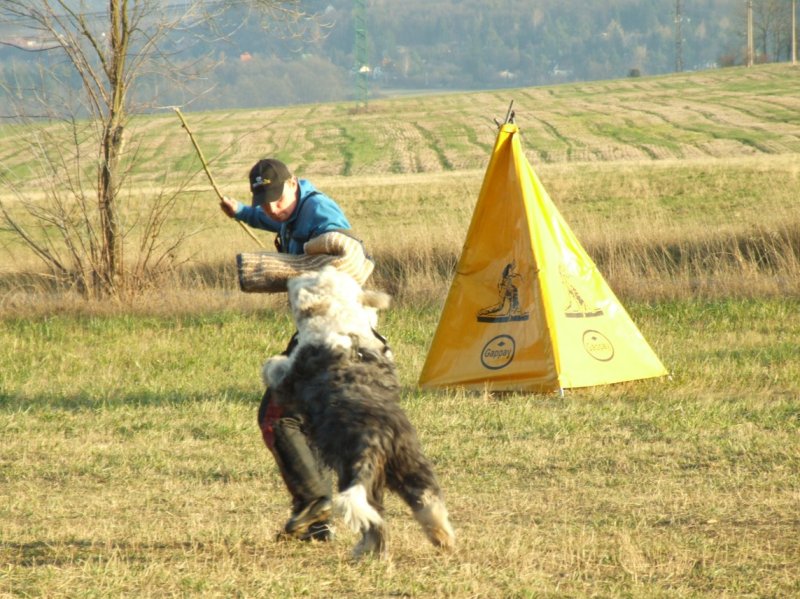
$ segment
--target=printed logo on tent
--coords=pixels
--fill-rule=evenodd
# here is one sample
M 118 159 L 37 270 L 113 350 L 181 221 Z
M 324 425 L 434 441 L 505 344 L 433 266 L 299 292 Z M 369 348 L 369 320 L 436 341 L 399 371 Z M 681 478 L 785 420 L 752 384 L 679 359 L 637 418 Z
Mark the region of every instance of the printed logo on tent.
M 483 348 L 481 354 L 481 364 L 488 369 L 494 370 L 498 370 L 508 366 L 514 358 L 515 352 L 515 341 L 510 335 L 499 335 L 490 340 Z
M 515 263 L 511 262 L 505 266 L 498 284 L 498 291 L 499 299 L 498 303 L 478 311 L 477 322 L 498 323 L 516 321 L 527 321 L 530 313 L 522 311 L 519 299 L 519 285 L 522 281 L 522 276 L 514 271 Z
M 587 318 L 601 316 L 603 315 L 603 309 L 596 307 L 591 307 L 584 299 L 570 279 L 563 265 L 561 265 L 559 270 L 564 288 L 568 291 L 569 296 L 567 305 L 564 313 L 567 318 Z
M 614 347 L 610 340 L 598 331 L 589 329 L 584 332 L 583 337 L 583 345 L 588 354 L 595 359 L 602 362 L 607 362 L 613 359 L 614 355 Z

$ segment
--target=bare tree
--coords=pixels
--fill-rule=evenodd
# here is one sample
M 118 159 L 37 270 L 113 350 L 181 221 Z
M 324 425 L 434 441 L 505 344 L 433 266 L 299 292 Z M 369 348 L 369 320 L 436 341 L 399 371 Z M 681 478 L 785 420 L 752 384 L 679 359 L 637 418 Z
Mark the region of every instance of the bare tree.
M 42 63 L 39 81 L 3 81 L 6 101 L 15 103 L 12 120 L 26 126 L 18 131 L 18 141 L 30 154 L 22 163 L 27 176 L 19 175 L 21 165 L 0 165 L 0 176 L 6 189 L 12 191 L 16 201 L 0 201 L 0 219 L 45 263 L 56 280 L 70 283 L 86 296 L 110 296 L 127 291 L 165 265 L 182 239 L 181 234 L 170 240 L 162 240 L 162 226 L 175 195 L 159 191 L 144 212 L 138 211 L 138 238 L 133 264 L 126 265 L 126 238 L 134 226 L 121 221 L 120 205 L 130 190 L 126 188 L 127 177 L 136 162 L 137 141 L 127 131 L 131 117 L 147 107 L 133 100 L 139 78 L 154 73 L 183 82 L 192 65 L 178 64 L 165 41 L 172 32 L 198 33 L 221 41 L 237 24 L 221 16 L 234 7 L 248 11 L 244 18 L 260 15 L 266 24 L 283 24 L 294 34 L 302 34 L 302 27 L 315 19 L 301 10 L 298 1 L 257 0 L 220 2 L 140 0 L 6 0 L 0 3 L 0 21 L 27 33 L 19 50 L 56 55 L 61 59 Z
M 754 7 L 754 22 L 756 29 L 757 44 L 760 50 L 759 54 L 763 62 L 780 61 L 784 56 L 788 58 L 787 50 L 790 43 L 790 20 L 787 14 L 791 3 L 787 3 L 786 0 L 763 0 Z

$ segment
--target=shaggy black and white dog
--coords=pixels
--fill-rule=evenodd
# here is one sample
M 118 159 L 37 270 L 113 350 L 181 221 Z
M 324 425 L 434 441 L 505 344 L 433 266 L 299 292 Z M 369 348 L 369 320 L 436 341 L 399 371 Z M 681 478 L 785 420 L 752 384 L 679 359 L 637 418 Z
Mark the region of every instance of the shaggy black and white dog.
M 414 428 L 399 405 L 399 385 L 392 357 L 384 341 L 375 332 L 378 310 L 388 306 L 389 296 L 379 292 L 363 290 L 352 277 L 327 267 L 319 272 L 291 279 L 288 284 L 290 307 L 298 330 L 297 345 L 290 355 L 271 357 L 263 367 L 263 381 L 275 391 L 279 403 L 290 405 L 304 416 L 309 437 L 327 464 L 337 473 L 339 493 L 333 505 L 351 528 L 362 535 L 354 551 L 355 558 L 367 554 L 383 554 L 386 549 L 385 523 L 382 517 L 385 487 L 395 492 L 407 503 L 429 539 L 437 547 L 452 548 L 455 539 L 440 488 L 430 463 L 423 454 Z

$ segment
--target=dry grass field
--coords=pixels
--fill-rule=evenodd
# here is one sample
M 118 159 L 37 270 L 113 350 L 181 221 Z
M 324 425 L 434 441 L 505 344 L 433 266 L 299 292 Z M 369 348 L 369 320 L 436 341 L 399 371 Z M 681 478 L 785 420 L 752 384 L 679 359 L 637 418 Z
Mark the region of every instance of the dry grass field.
M 421 288 L 429 288 L 428 273 L 450 269 L 458 254 L 495 137 L 494 118 L 503 118 L 512 99 L 525 151 L 554 200 L 619 292 L 642 290 L 642 276 L 659 297 L 712 292 L 720 285 L 708 273 L 731 284 L 741 280 L 737 293 L 786 293 L 797 278 L 774 274 L 797 270 L 797 245 L 797 196 L 800 144 L 800 70 L 786 65 L 769 65 L 753 69 L 736 68 L 669 76 L 533 88 L 374 100 L 366 112 L 354 113 L 350 104 L 305 105 L 278 109 L 186 114 L 189 122 L 224 193 L 244 198 L 247 192 L 246 173 L 256 157 L 275 154 L 337 199 L 345 208 L 356 229 L 375 253 L 396 279 L 398 260 L 435 262 L 403 274 L 403 289 L 389 281 L 392 291 L 410 292 L 408 277 L 422 276 Z M 162 235 L 167 241 L 186 233 L 193 236 L 168 256 L 176 268 L 189 265 L 187 277 L 228 282 L 233 253 L 259 248 L 237 228 L 220 217 L 214 196 L 192 146 L 176 115 L 171 112 L 136 119 L 128 128 L 126 147 L 129 164 L 124 195 L 123 225 L 129 232 L 128 263 L 135 263 L 138 225 L 159 193 L 179 191 Z M 38 177 L 48 177 L 25 150 L 35 128 L 0 127 L 0 164 L 5 178 L 0 200 L 12 208 L 23 197 L 37 199 L 43 192 Z M 18 275 L 40 271 L 42 265 L 9 234 L 0 230 L 0 289 L 27 291 L 36 283 Z M 767 268 L 768 280 L 753 280 Z
M 0 234 L 0 597 L 800 597 L 800 269 L 800 70 L 781 65 L 551 87 L 375 100 L 367 113 L 352 114 L 348 105 L 314 105 L 257 111 L 187 114 L 219 184 L 230 194 L 244 197 L 246 170 L 257 156 L 276 153 L 340 202 L 378 262 L 371 285 L 389 290 L 396 299 L 380 325 L 394 349 L 404 390 L 402 401 L 440 475 L 458 538 L 456 552 L 439 555 L 426 541 L 399 500 L 388 501 L 391 559 L 353 563 L 347 558 L 355 537 L 340 526 L 334 544 L 275 543 L 274 535 L 288 515 L 288 498 L 255 424 L 262 360 L 283 348 L 292 330 L 283 298 L 238 292 L 233 256 L 257 247 L 220 213 L 184 131 L 173 114 L 137 118 L 127 147 L 138 153 L 129 175 L 125 220 L 132 232 L 152 196 L 164 188 L 183 190 L 162 232 L 166 240 L 183 231 L 192 234 L 174 253 L 174 269 L 152 289 L 112 302 L 88 302 L 51 284 L 41 266 L 7 230 Z M 416 384 L 463 241 L 495 136 L 493 117 L 501 118 L 513 98 L 526 152 L 550 195 L 672 375 L 656 379 L 547 395 L 470 393 L 457 389 L 422 392 Z M 8 207 L 37 193 L 36 169 L 22 149 L 33 131 L 0 126 L 0 166 L 11 185 L 0 188 L 0 200 Z

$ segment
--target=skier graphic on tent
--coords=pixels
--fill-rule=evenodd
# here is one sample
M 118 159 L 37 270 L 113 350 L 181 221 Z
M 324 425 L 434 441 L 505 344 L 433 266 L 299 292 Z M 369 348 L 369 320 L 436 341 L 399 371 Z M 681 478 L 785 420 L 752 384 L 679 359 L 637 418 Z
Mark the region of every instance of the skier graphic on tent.
M 521 275 L 514 272 L 515 261 L 507 264 L 503 270 L 501 278 L 498 284 L 499 302 L 492 306 L 479 310 L 477 317 L 478 322 L 498 322 L 521 321 L 527 320 L 529 316 L 528 312 L 523 312 L 520 307 L 519 294 L 519 285 L 522 280 Z

